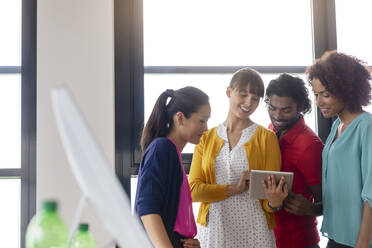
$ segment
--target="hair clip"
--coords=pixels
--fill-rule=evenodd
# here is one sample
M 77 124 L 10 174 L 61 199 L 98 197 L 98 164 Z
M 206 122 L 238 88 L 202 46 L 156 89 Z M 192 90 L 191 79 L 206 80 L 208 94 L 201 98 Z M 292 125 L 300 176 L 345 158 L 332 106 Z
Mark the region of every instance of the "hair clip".
M 165 91 L 168 97 L 173 97 L 174 93 L 174 90 L 170 89 L 168 89 Z

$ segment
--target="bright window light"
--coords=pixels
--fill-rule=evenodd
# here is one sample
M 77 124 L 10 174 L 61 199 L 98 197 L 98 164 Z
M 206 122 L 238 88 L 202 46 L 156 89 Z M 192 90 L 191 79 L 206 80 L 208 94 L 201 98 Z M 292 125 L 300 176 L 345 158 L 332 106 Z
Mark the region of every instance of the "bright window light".
M 335 4 L 336 6 L 337 39 L 337 44 L 338 50 L 347 54 L 356 56 L 357 57 L 372 66 L 372 33 L 371 29 L 372 17 L 371 13 L 372 7 L 372 1 L 368 0 L 356 0 L 350 1 L 340 0 L 336 0 Z
M 15 248 L 20 246 L 20 179 L 0 179 L 0 197 L 1 201 L 0 208 L 0 232 L 1 236 L 0 241 L 0 247 Z
M 0 74 L 0 112 L 3 120 L 0 123 L 0 149 L 1 153 L 0 160 L 0 168 L 21 168 L 21 76 L 18 74 Z
M 237 0 L 222 1 L 210 0 L 144 0 L 144 60 L 145 66 L 206 66 L 261 65 L 279 66 L 286 65 L 310 65 L 312 61 L 312 51 L 311 4 L 309 0 L 304 1 L 282 0 L 261 0 L 257 1 Z
M 1 35 L 0 44 L 0 66 L 21 66 L 21 0 L 0 0 L 0 37 Z

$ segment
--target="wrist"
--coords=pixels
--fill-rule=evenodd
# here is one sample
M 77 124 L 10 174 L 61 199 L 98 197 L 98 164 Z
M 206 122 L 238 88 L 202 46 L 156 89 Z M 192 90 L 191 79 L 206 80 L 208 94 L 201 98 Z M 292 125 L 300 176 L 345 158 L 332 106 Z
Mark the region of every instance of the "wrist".
M 268 209 L 270 209 L 274 212 L 278 212 L 279 211 L 283 208 L 283 204 L 276 206 L 277 205 L 272 206 L 268 200 L 267 206 L 270 208 Z
M 314 202 L 311 207 L 311 213 L 308 214 L 310 215 L 317 216 L 322 215 L 322 211 L 323 207 L 322 201 L 318 201 L 320 202 Z
M 237 185 L 228 185 L 227 190 L 227 196 L 232 196 L 238 193 Z

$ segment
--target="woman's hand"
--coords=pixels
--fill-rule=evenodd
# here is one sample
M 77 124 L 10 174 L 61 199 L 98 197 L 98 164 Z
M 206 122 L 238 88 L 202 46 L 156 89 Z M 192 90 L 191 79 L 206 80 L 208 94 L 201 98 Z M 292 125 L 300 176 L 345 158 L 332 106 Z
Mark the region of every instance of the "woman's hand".
M 250 172 L 248 171 L 243 171 L 240 178 L 238 183 L 233 185 L 229 185 L 227 189 L 227 194 L 228 196 L 232 196 L 240 193 L 245 191 L 249 188 L 250 176 Z
M 277 186 L 276 181 L 274 175 L 272 175 L 268 177 L 267 182 L 263 180 L 262 182 L 265 192 L 267 198 L 269 202 L 270 207 L 273 208 L 281 208 L 284 200 L 288 195 L 288 188 L 284 181 L 284 176 L 283 178 L 282 176 Z
M 182 244 L 183 242 L 183 247 L 186 248 L 200 248 L 200 244 L 198 240 L 196 239 L 181 239 Z

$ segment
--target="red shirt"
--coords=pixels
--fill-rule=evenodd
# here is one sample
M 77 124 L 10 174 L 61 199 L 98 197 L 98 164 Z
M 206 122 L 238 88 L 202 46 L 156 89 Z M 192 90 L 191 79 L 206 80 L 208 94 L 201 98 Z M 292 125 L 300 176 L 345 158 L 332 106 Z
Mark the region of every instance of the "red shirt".
M 301 194 L 310 201 L 314 200 L 308 186 L 313 186 L 321 184 L 322 180 L 322 174 L 321 170 L 322 160 L 321 153 L 322 155 L 323 144 L 319 137 L 305 124 L 302 116 L 298 121 L 279 141 L 282 157 L 282 166 L 281 171 L 294 172 L 292 191 L 296 194 Z M 277 226 L 274 230 L 276 239 L 277 248 L 305 248 L 319 243 L 319 235 L 317 229 L 317 221 L 315 216 L 299 216 L 286 212 L 284 209 L 274 214 Z M 271 123 L 268 128 L 276 132 Z

